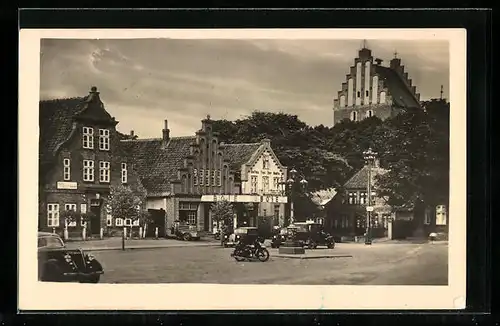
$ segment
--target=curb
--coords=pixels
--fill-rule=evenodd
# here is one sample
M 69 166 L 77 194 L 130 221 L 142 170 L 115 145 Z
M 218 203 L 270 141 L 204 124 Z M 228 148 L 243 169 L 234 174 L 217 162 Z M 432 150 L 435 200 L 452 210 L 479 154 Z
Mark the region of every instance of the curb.
M 196 244 L 194 245 L 171 245 L 157 246 L 159 245 L 153 246 L 135 246 L 137 247 L 129 246 L 125 246 L 125 250 L 123 250 L 121 246 L 119 247 L 110 247 L 92 248 L 78 247 L 84 251 L 94 252 L 105 251 L 114 251 L 112 250 L 121 251 L 133 250 L 150 249 L 161 249 L 178 248 L 201 247 L 211 247 L 219 245 L 217 244 Z

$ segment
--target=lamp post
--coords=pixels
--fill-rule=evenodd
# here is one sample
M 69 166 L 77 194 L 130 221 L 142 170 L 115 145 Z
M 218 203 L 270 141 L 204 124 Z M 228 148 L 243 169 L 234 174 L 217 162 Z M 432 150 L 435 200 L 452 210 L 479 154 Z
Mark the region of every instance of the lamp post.
M 370 148 L 368 150 L 363 152 L 364 159 L 368 165 L 367 196 L 367 201 L 366 205 L 367 217 L 366 229 L 365 244 L 370 245 L 372 244 L 371 233 L 371 213 L 373 210 L 372 202 L 371 183 L 372 165 L 377 153 Z
M 289 222 L 287 226 L 291 225 L 295 222 L 294 209 L 294 199 L 293 201 L 294 190 L 297 178 L 296 177 L 298 173 L 296 169 L 292 168 L 290 171 L 290 178 L 286 181 L 283 184 L 285 188 L 285 193 L 287 194 L 290 201 L 290 218 Z M 304 254 L 305 252 L 304 248 L 298 244 L 295 237 L 295 233 L 293 228 L 289 228 L 290 232 L 284 244 L 279 249 L 280 254 Z M 300 186 L 305 188 L 308 182 L 304 177 L 299 182 Z

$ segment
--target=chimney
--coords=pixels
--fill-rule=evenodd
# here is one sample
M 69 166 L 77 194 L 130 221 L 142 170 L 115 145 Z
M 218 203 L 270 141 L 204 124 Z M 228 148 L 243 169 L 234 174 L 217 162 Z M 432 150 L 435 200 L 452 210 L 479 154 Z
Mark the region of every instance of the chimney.
M 271 139 L 265 138 L 261 140 L 261 143 L 264 144 L 270 145 L 271 141 L 269 140 Z
M 168 120 L 164 120 L 164 129 L 162 130 L 163 134 L 163 141 L 167 142 L 169 140 L 169 136 L 170 130 L 168 128 Z
M 86 102 L 99 101 L 99 94 L 101 94 L 97 91 L 97 87 L 96 86 L 92 86 L 88 96 Z
M 130 132 L 130 136 L 133 137 L 134 137 L 134 130 L 131 130 Z

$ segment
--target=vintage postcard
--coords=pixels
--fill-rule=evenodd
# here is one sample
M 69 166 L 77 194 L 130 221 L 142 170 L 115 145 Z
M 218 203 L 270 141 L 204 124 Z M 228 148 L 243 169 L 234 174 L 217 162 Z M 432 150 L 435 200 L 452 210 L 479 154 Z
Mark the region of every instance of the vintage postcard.
M 27 30 L 20 30 L 19 209 L 19 310 L 99 310 L 370 309 L 463 309 L 466 303 L 466 31 L 455 29 L 114 30 Z

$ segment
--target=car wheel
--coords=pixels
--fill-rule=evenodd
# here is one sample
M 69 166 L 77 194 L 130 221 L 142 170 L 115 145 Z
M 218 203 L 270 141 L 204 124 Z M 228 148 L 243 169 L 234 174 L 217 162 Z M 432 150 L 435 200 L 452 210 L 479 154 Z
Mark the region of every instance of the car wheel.
M 189 233 L 185 233 L 183 236 L 183 240 L 186 241 L 190 241 L 191 239 L 191 235 Z
M 327 245 L 329 249 L 334 249 L 335 247 L 335 242 L 329 242 L 331 243 L 327 243 L 329 244 Z
M 316 249 L 317 245 L 314 241 L 309 241 L 308 246 L 309 249 Z
M 50 282 L 58 282 L 63 281 L 63 275 L 56 261 L 50 261 L 45 264 L 45 265 L 43 269 L 42 278 L 41 276 L 41 281 Z

